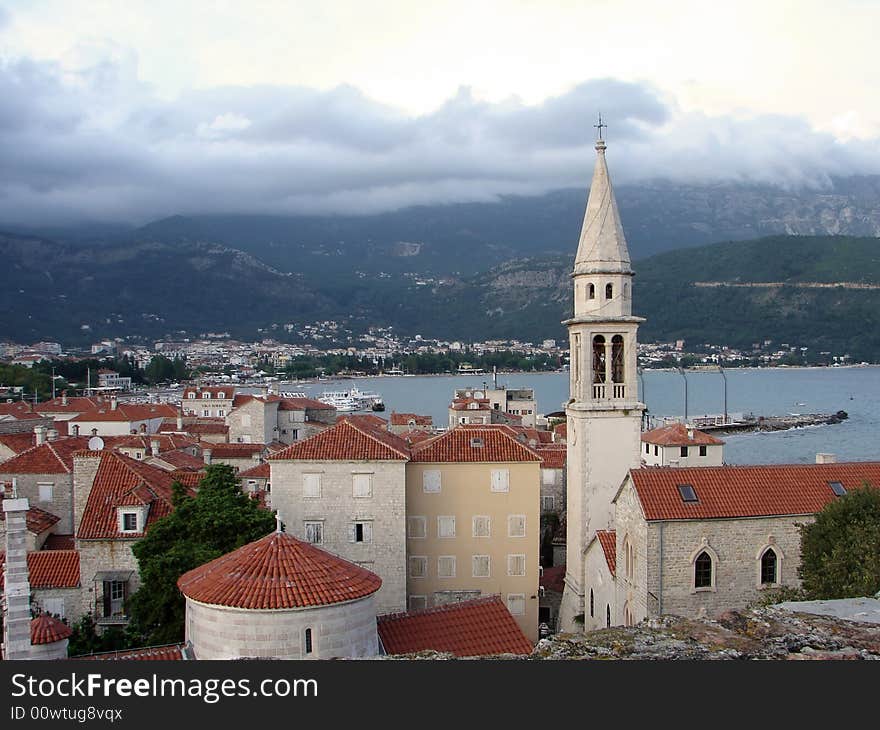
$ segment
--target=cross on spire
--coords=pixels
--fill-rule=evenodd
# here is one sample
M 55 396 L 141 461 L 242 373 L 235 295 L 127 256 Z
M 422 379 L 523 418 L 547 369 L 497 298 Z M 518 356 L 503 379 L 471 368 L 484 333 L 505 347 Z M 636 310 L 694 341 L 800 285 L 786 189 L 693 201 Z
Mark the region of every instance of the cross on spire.
M 601 140 L 603 139 L 602 134 L 602 129 L 607 128 L 607 124 L 603 124 L 602 118 L 601 111 L 598 115 L 598 124 L 593 126 L 598 129 L 598 139 Z

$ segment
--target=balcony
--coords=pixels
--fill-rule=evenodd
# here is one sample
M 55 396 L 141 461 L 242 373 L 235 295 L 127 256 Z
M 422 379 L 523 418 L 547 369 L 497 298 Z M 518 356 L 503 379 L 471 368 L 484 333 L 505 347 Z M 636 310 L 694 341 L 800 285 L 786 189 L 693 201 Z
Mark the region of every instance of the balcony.
M 626 385 L 621 383 L 614 383 L 610 384 L 600 383 L 594 383 L 592 386 L 592 400 L 603 400 L 609 398 L 609 394 L 612 399 L 626 399 Z

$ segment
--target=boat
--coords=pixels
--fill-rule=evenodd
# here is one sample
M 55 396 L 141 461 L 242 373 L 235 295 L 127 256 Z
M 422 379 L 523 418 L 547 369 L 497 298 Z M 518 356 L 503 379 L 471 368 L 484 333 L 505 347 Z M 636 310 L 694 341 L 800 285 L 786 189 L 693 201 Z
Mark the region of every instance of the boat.
M 281 391 L 279 395 L 283 398 L 308 398 L 307 394 L 302 391 Z
M 345 392 L 324 392 L 316 399 L 321 402 L 334 407 L 337 411 L 344 412 L 351 412 L 359 410 L 359 404 Z
M 384 410 L 384 403 L 380 394 L 374 392 L 364 391 L 360 391 L 357 387 L 353 387 L 350 391 L 325 391 L 317 398 L 322 402 L 335 407 L 340 411 L 377 410 Z M 381 404 L 381 409 L 373 408 L 377 403 Z
M 381 398 L 377 398 L 379 399 L 374 400 L 371 406 L 371 410 L 374 412 L 385 412 L 385 407 L 384 402 Z
M 475 367 L 468 363 L 463 363 L 458 367 L 457 371 L 459 375 L 482 375 L 486 373 L 483 368 Z

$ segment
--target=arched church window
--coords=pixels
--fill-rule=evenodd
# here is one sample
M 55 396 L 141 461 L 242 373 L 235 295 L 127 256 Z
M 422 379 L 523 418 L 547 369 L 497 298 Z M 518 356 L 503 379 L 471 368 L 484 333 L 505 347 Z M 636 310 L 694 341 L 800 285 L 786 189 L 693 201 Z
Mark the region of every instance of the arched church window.
M 592 587 L 590 590 L 590 616 L 594 618 L 594 593 Z
M 624 341 L 622 335 L 615 335 L 612 339 L 612 382 L 619 383 L 624 383 Z
M 702 551 L 697 557 L 694 564 L 694 588 L 707 588 L 712 586 L 712 559 L 706 551 Z
M 596 335 L 593 339 L 593 357 L 592 361 L 593 379 L 594 383 L 606 383 L 606 353 L 605 338 L 601 335 Z
M 606 605 L 606 627 L 611 627 L 611 622 L 610 605 Z
M 761 557 L 761 584 L 773 584 L 778 583 L 778 579 L 777 568 L 778 564 L 776 552 L 772 548 L 768 548 Z
M 613 286 L 611 283 L 607 283 L 605 289 L 605 298 L 608 299 L 612 299 L 613 295 Z
M 588 299 L 595 299 L 595 286 L 593 283 L 589 283 L 591 284 L 588 284 Z

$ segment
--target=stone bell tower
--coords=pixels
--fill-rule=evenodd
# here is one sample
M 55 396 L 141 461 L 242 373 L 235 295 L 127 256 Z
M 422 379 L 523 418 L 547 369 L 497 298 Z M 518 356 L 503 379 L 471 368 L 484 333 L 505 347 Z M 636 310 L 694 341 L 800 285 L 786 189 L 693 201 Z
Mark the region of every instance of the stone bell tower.
M 613 529 L 613 498 L 629 470 L 640 465 L 640 426 L 645 405 L 638 400 L 637 359 L 637 328 L 644 319 L 632 315 L 632 293 L 633 271 L 605 159 L 606 146 L 600 116 L 596 146 L 597 157 L 573 271 L 574 316 L 565 322 L 570 336 L 570 397 L 567 407 L 567 564 L 564 593 L 560 613 L 561 631 L 582 631 L 574 617 L 584 613 L 584 553 L 596 530 Z

